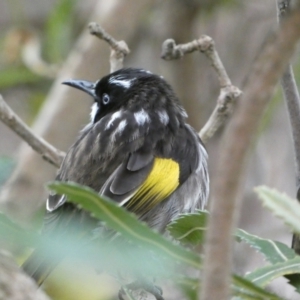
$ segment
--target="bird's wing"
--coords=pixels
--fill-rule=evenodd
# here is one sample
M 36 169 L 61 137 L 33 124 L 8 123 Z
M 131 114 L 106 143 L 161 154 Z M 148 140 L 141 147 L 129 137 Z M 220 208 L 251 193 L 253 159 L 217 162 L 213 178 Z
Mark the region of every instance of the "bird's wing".
M 127 161 L 122 163 L 108 179 L 102 188 L 100 194 L 108 197 L 117 202 L 131 211 L 139 214 L 143 214 L 168 197 L 179 185 L 179 177 L 180 175 L 179 164 L 171 158 L 162 158 L 153 156 L 151 153 L 142 153 L 139 151 L 132 153 Z

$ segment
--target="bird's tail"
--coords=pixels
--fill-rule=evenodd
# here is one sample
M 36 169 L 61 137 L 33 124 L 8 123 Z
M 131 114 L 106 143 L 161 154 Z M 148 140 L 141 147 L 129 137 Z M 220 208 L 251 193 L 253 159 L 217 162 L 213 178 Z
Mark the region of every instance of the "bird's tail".
M 57 257 L 49 259 L 49 255 L 39 249 L 37 249 L 33 251 L 33 252 L 29 257 L 24 263 L 22 266 L 22 268 L 29 276 L 35 280 L 38 286 L 42 285 L 43 283 L 57 265 L 60 262 L 61 258 Z

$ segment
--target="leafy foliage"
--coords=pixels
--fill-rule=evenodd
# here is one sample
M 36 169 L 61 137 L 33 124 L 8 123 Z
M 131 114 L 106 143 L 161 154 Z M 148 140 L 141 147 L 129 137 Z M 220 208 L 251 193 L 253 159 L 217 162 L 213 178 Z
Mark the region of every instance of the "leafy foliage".
M 200 211 L 190 214 L 182 214 L 176 219 L 168 225 L 168 230 L 173 238 L 179 241 L 183 244 L 190 245 L 197 245 L 203 243 L 204 237 L 204 233 L 206 230 L 207 221 L 208 217 L 208 212 Z
M 163 276 L 171 279 L 180 287 L 187 298 L 192 300 L 198 299 L 199 279 L 175 271 L 179 264 L 187 266 L 197 270 L 201 269 L 201 259 L 196 253 L 170 241 L 152 230 L 142 223 L 132 214 L 110 200 L 100 196 L 89 188 L 72 183 L 53 182 L 48 187 L 57 193 L 67 195 L 67 199 L 91 214 L 93 218 L 101 220 L 101 228 L 105 223 L 105 228 L 112 228 L 115 233 L 108 239 L 97 234 L 93 234 L 95 243 L 91 243 L 91 234 L 86 235 L 78 239 L 82 229 L 72 231 L 72 235 L 68 236 L 63 235 L 53 236 L 39 236 L 33 232 L 21 228 L 4 215 L 0 213 L 0 235 L 6 243 L 17 244 L 22 247 L 31 247 L 37 245 L 46 251 L 50 261 L 55 255 L 61 255 L 83 259 L 94 267 L 116 273 L 119 269 L 145 276 Z M 278 296 L 265 290 L 264 287 L 278 277 L 285 276 L 290 279 L 290 284 L 294 285 L 299 292 L 298 275 L 300 271 L 300 258 L 284 244 L 250 234 L 243 230 L 238 229 L 235 234 L 236 239 L 245 242 L 262 254 L 271 264 L 257 269 L 242 277 L 233 274 L 232 281 L 232 289 L 235 299 L 262 299 L 280 300 Z M 198 211 L 194 213 L 182 215 L 168 226 L 170 235 L 184 245 L 196 245 L 203 242 L 203 238 L 206 228 L 206 223 L 209 216 L 208 212 Z M 264 197 L 279 198 L 278 203 L 290 201 L 286 196 L 263 187 Z M 92 227 L 85 227 L 85 232 L 92 232 Z M 68 224 L 75 230 L 79 224 Z
M 263 267 L 256 270 L 246 275 L 245 278 L 249 279 L 252 282 L 258 285 L 263 287 L 265 286 L 275 279 L 282 276 L 292 274 L 299 274 L 300 272 L 300 257 L 295 257 L 295 258 L 285 261 L 281 263 L 277 263 L 272 265 Z
M 235 236 L 242 241 L 246 242 L 249 245 L 255 249 L 264 256 L 266 260 L 273 264 L 286 261 L 292 259 L 296 257 L 296 255 L 294 251 L 286 245 L 280 242 L 268 239 L 264 239 L 257 236 L 251 234 L 243 230 L 239 229 L 236 232 Z
M 47 21 L 46 30 L 46 54 L 51 62 L 60 63 L 64 59 L 70 48 L 72 39 L 72 31 L 74 23 L 74 8 L 77 1 L 71 0 L 60 0 L 62 1 L 57 1 L 55 6 L 51 12 Z
M 43 79 L 39 76 L 33 73 L 24 67 L 17 67 L 9 66 L 11 67 L 0 70 L 0 87 L 1 89 L 8 88 L 21 84 L 32 84 L 40 82 Z
M 246 243 L 264 256 L 265 259 L 273 265 L 261 268 L 249 274 L 246 278 L 251 280 L 255 280 L 259 277 L 263 278 L 266 285 L 276 278 L 284 275 L 296 289 L 298 291 L 300 291 L 299 280 L 299 275 L 300 271 L 294 260 L 297 259 L 295 252 L 286 245 L 280 242 L 262 238 L 251 234 L 241 229 L 237 229 L 234 235 L 238 241 L 242 241 Z M 198 211 L 195 213 L 182 215 L 168 226 L 168 229 L 172 237 L 178 240 L 185 245 L 197 245 L 203 243 L 205 232 L 207 228 L 206 223 L 209 216 L 208 212 L 202 211 Z M 248 296 L 243 295 L 242 299 L 247 299 Z M 241 291 L 236 290 L 238 295 Z M 186 291 L 186 286 L 183 287 Z
M 184 263 L 192 267 L 198 268 L 201 266 L 199 257 L 193 253 L 165 239 L 159 234 L 151 230 L 144 224 L 139 222 L 134 215 L 129 213 L 124 209 L 111 201 L 103 197 L 101 197 L 91 189 L 86 187 L 81 187 L 77 184 L 73 183 L 52 183 L 48 185 L 50 189 L 60 194 L 65 194 L 70 200 L 89 212 L 94 216 L 105 222 L 107 226 L 117 231 L 130 240 L 139 243 L 140 245 L 177 262 Z
M 261 186 L 256 189 L 257 194 L 258 192 L 259 197 L 262 201 L 263 205 L 270 209 L 274 214 L 280 218 L 295 232 L 300 233 L 300 205 L 296 200 L 289 197 L 285 194 L 279 192 L 274 189 L 271 189 L 265 186 Z
M 125 237 L 145 249 L 150 249 L 157 258 L 161 256 L 197 269 L 201 268 L 200 258 L 195 254 L 180 247 L 172 243 L 150 229 L 142 223 L 137 220 L 135 216 L 117 205 L 108 199 L 101 197 L 91 189 L 72 183 L 67 183 L 55 182 L 49 184 L 49 188 L 60 194 L 65 194 L 69 200 L 89 212 L 95 217 L 105 222 L 105 225 L 120 233 Z M 198 211 L 197 213 L 182 216 L 167 227 L 173 237 L 177 237 L 182 242 L 196 244 L 203 239 L 202 235 L 207 217 L 207 212 L 202 212 Z M 279 299 L 277 296 L 262 289 L 245 278 L 237 276 L 233 276 L 233 290 L 236 295 L 245 299 L 275 299 Z M 186 280 L 181 280 L 181 286 L 186 294 L 190 299 L 194 299 L 197 290 L 195 286 L 196 281 L 191 278 L 186 278 Z M 241 237 L 247 240 L 245 232 Z M 290 274 L 293 272 L 289 269 L 286 274 Z M 283 270 L 280 275 L 285 275 Z

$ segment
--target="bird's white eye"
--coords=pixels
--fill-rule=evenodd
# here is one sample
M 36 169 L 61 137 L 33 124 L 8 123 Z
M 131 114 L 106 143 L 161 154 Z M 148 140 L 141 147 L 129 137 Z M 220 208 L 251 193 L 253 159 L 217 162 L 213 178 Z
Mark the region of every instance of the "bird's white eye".
M 102 102 L 105 106 L 106 105 L 109 103 L 110 99 L 109 95 L 107 94 L 103 94 L 102 98 Z

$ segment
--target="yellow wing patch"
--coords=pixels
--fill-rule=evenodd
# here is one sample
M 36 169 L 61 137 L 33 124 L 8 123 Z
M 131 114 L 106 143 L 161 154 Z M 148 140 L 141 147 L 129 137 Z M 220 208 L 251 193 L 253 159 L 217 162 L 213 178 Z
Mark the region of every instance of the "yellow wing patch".
M 149 210 L 156 205 L 168 197 L 179 185 L 179 177 L 180 173 L 179 164 L 175 161 L 171 159 L 159 158 L 155 158 L 153 167 L 151 171 L 146 179 L 126 205 L 128 209 L 136 212 L 138 211 L 144 212 Z

